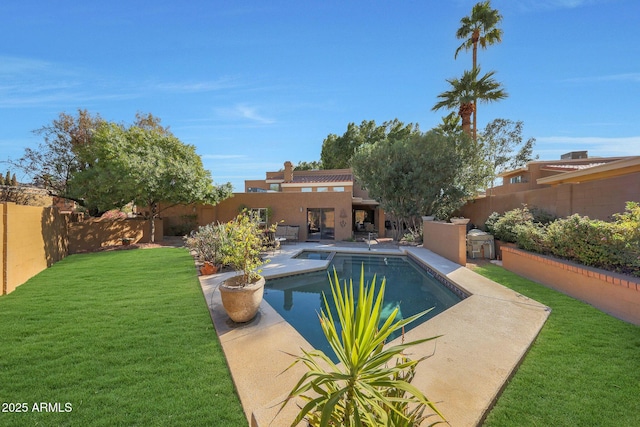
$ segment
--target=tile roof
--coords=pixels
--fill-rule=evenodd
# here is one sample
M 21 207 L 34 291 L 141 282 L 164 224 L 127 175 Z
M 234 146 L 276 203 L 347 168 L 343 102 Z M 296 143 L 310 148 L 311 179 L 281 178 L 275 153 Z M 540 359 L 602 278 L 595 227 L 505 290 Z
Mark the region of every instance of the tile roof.
M 353 176 L 350 174 L 334 174 L 330 175 L 308 174 L 296 174 L 294 171 L 293 183 L 321 183 L 338 182 L 342 182 L 353 181 Z
M 583 170 L 594 167 L 599 166 L 607 163 L 605 162 L 598 162 L 600 163 L 578 164 L 548 164 L 544 166 L 545 171 L 546 170 L 563 171 L 567 172 L 572 171 Z

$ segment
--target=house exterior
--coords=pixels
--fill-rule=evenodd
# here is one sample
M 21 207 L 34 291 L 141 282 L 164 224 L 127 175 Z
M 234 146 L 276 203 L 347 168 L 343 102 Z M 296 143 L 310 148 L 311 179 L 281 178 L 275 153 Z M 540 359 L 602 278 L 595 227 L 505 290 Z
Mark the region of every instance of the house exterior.
M 187 218 L 195 221 L 198 226 L 218 221 L 223 222 L 229 221 L 244 209 L 254 210 L 269 224 L 275 223 L 297 227 L 299 241 L 333 240 L 338 241 L 352 239 L 355 233 L 376 232 L 378 237 L 384 237 L 385 229 L 385 216 L 377 201 L 369 198 L 367 193 L 356 183 L 352 171 L 348 169 L 296 171 L 291 162 L 287 160 L 282 171 L 266 172 L 264 180 L 245 180 L 245 192 L 238 193 L 216 205 L 195 205 L 171 208 L 163 213 L 165 234 L 170 234 L 171 228 L 175 229 L 178 222 Z
M 612 214 L 623 212 L 627 201 L 640 201 L 640 156 L 610 157 L 589 157 L 586 151 L 566 153 L 558 160 L 529 162 L 525 167 L 500 174 L 502 185 L 487 189 L 485 194 L 477 197 L 466 204 L 461 210 L 461 215 L 471 218 L 471 223 L 481 226 L 492 212 L 500 213 L 520 207 L 524 204 L 541 209 L 558 217 L 565 217 L 576 213 L 594 219 L 609 220 Z

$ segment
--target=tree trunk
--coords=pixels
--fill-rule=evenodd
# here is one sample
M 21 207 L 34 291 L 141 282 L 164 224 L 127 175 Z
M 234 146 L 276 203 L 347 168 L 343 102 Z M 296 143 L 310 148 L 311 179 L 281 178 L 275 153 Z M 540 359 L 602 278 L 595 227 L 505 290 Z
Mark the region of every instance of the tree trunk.
M 459 113 L 462 120 L 462 130 L 468 135 L 472 136 L 471 125 L 471 116 L 475 110 L 473 103 L 468 103 L 460 106 Z
M 475 70 L 477 66 L 477 45 L 479 40 L 480 34 L 480 29 L 475 29 L 472 36 L 473 48 L 473 54 L 472 58 L 473 62 L 473 70 Z M 477 99 L 474 99 L 473 106 L 474 106 L 473 115 L 473 132 L 472 136 L 474 142 L 477 142 Z
M 150 239 L 151 243 L 155 243 L 155 219 L 157 214 L 156 211 L 156 204 L 152 203 L 150 207 L 151 208 L 150 223 L 150 234 L 151 232 Z

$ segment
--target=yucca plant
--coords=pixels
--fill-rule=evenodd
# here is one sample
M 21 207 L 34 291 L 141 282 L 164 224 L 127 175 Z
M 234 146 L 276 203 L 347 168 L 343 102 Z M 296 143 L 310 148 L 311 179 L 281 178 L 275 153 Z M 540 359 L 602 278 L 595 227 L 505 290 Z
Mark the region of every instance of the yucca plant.
M 418 426 L 429 416 L 439 417 L 431 426 L 444 421 L 444 417 L 419 389 L 410 384 L 418 363 L 425 359 L 412 360 L 403 353 L 407 348 L 437 338 L 431 337 L 385 348 L 385 343 L 391 334 L 426 314 L 428 310 L 405 319 L 395 320 L 400 308 L 395 308 L 383 323 L 381 319 L 386 280 L 382 280 L 379 290 L 376 295 L 376 276 L 366 287 L 363 266 L 358 291 L 355 295 L 352 279 L 341 287 L 335 268 L 332 281 L 329 276 L 337 320 L 332 313 L 327 297 L 323 294 L 325 308 L 319 314 L 322 329 L 340 363 L 336 364 L 321 350 L 304 351 L 291 366 L 302 362 L 308 369 L 282 404 L 281 409 L 292 399 L 299 397 L 306 402 L 291 425 L 295 426 L 305 418 L 311 426 Z M 337 327 L 338 321 L 342 328 L 340 333 Z M 423 415 L 428 407 L 430 414 Z

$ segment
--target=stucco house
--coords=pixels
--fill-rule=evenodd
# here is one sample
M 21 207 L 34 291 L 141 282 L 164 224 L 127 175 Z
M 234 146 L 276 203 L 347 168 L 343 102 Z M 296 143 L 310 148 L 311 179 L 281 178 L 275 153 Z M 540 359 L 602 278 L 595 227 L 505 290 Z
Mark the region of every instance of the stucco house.
M 337 240 L 336 241 L 351 239 L 358 233 L 376 232 L 378 237 L 385 237 L 385 217 L 384 212 L 376 201 L 369 198 L 367 193 L 355 181 L 352 171 L 348 169 L 318 170 L 295 170 L 291 162 L 286 160 L 282 171 L 266 172 L 264 180 L 245 180 L 245 192 L 237 193 L 215 206 L 205 205 L 195 205 L 171 208 L 163 213 L 165 233 L 170 235 L 169 230 L 186 217 L 195 219 L 198 226 L 217 221 L 225 222 L 230 220 L 245 208 L 256 211 L 266 222 L 297 227 L 299 241 Z
M 577 151 L 565 154 L 558 160 L 542 160 L 530 162 L 523 168 L 507 171 L 501 174 L 502 184 L 486 190 L 485 194 L 478 196 L 462 208 L 461 215 L 471 218 L 472 223 L 480 226 L 493 211 L 500 213 L 525 205 L 538 208 L 559 217 L 569 216 L 575 213 L 595 219 L 609 220 L 613 213 L 624 212 L 626 201 L 640 201 L 640 156 L 608 157 L 589 157 L 587 151 Z

